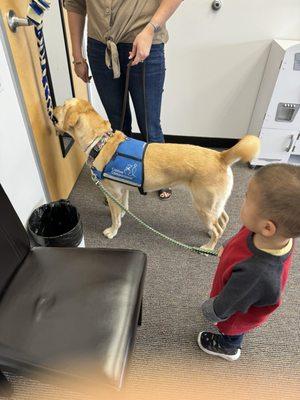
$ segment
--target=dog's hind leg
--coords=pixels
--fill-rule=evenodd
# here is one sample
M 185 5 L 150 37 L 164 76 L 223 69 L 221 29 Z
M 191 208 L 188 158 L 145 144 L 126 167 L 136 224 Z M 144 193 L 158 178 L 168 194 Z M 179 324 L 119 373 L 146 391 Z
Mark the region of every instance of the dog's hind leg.
M 219 239 L 222 235 L 224 231 L 223 227 L 219 224 L 218 218 L 216 217 L 214 212 L 211 210 L 202 210 L 202 211 L 198 213 L 201 218 L 204 222 L 208 229 L 210 233 L 210 238 L 209 242 L 202 246 L 200 247 L 204 248 L 209 249 L 214 249 Z
M 221 206 L 219 204 L 211 209 L 206 211 L 201 209 L 198 213 L 206 225 L 209 231 L 210 241 L 202 247 L 213 249 L 223 234 L 226 228 L 229 221 L 229 217 L 225 210 L 219 207 Z M 224 206 L 224 202 L 222 202 L 222 207 Z
M 219 201 L 217 207 L 218 211 L 218 223 L 221 227 L 223 231 L 222 235 L 225 230 L 229 221 L 229 217 L 225 210 L 225 206 L 230 195 L 232 191 L 233 183 L 233 176 L 231 168 L 227 168 L 227 177 L 225 185 L 225 190 L 222 192 L 224 193 L 222 197 Z
M 215 213 L 214 214 L 218 216 L 219 214 L 219 217 L 217 217 L 217 220 L 219 227 L 220 225 L 221 233 L 222 236 L 227 226 L 229 220 L 229 216 L 227 214 L 225 210 L 221 211 L 220 213 L 219 208 L 218 206 L 217 209 L 218 211 Z M 212 234 L 210 230 L 208 230 L 208 235 L 210 238 Z M 202 219 L 204 219 L 203 217 Z
M 219 216 L 218 222 L 221 227 L 222 227 L 223 231 L 223 233 L 226 228 L 229 221 L 229 217 L 225 210 L 223 210 L 220 217 Z
M 224 209 L 227 199 L 222 199 L 221 201 L 217 201 L 217 205 L 215 207 L 215 214 L 217 217 L 218 224 L 220 227 L 222 231 L 220 236 L 222 236 L 226 228 L 229 221 L 229 217 L 225 210 Z
M 218 219 L 218 225 L 220 226 L 221 232 L 220 236 L 222 236 L 226 228 L 229 221 L 229 216 L 227 214 L 225 210 L 224 209 L 221 213 L 220 217 Z M 212 232 L 209 230 L 207 233 L 210 238 L 212 236 Z
M 201 220 L 202 220 L 206 227 L 210 237 L 210 241 L 202 247 L 209 249 L 213 249 L 216 245 L 218 240 L 222 235 L 226 226 L 226 217 L 227 215 L 223 209 L 224 205 L 224 201 L 220 201 L 218 197 L 214 192 L 210 191 L 199 191 L 195 188 L 191 187 L 191 192 L 195 208 Z

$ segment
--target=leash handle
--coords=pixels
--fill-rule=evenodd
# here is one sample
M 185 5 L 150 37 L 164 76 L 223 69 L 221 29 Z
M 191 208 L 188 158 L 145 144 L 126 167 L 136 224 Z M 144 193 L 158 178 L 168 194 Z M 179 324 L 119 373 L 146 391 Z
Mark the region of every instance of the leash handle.
M 142 66 L 143 70 L 142 75 L 143 96 L 144 106 L 145 127 L 146 135 L 146 142 L 149 143 L 148 126 L 148 114 L 146 98 L 146 65 L 144 61 Z
M 132 65 L 133 60 L 131 60 L 128 64 L 127 66 L 126 75 L 125 85 L 123 98 L 122 111 L 121 117 L 120 130 L 123 131 L 124 127 L 126 110 L 128 102 L 129 102 L 129 83 L 130 73 L 130 69 Z
M 133 61 L 132 59 L 128 64 L 127 66 L 126 73 L 125 85 L 123 99 L 121 118 L 120 129 L 122 132 L 124 128 L 125 118 L 127 106 L 129 103 L 129 89 L 130 71 Z M 147 143 L 148 143 L 149 139 L 148 134 L 148 116 L 146 98 L 146 67 L 144 62 L 143 61 L 142 70 L 142 84 L 143 96 L 144 110 L 145 124 L 146 138 L 144 138 Z

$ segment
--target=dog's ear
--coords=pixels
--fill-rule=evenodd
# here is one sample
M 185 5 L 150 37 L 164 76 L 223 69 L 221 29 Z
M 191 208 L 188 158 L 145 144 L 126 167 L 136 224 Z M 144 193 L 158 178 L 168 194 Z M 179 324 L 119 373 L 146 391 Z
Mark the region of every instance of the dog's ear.
M 76 111 L 72 110 L 68 110 L 65 116 L 64 121 L 63 128 L 66 132 L 71 129 L 69 128 L 74 128 L 78 121 L 80 115 L 81 114 Z
M 110 130 L 111 130 L 111 125 L 109 121 L 103 121 L 103 131 L 107 131 L 106 132 Z

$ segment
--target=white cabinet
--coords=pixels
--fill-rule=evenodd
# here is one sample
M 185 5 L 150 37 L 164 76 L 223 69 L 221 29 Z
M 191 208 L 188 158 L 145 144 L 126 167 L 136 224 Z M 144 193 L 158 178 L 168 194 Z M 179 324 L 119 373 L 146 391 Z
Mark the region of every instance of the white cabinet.
M 252 161 L 251 165 L 265 165 L 272 162 L 286 162 L 295 163 L 300 165 L 300 143 L 299 139 L 300 127 L 300 41 L 280 40 L 275 40 L 272 44 L 268 60 L 256 102 L 249 129 L 249 133 L 258 135 L 261 140 L 261 151 L 258 157 Z
M 296 141 L 299 135 L 297 130 L 289 133 L 280 131 L 275 129 L 263 129 L 260 134 L 261 144 L 261 149 L 260 153 L 258 157 L 252 161 L 252 165 L 266 165 L 273 162 L 289 162 L 289 160 L 296 144 L 296 142 L 299 143 L 297 149 L 299 148 L 298 152 L 300 155 L 300 140 Z
M 296 140 L 293 144 L 293 147 L 291 153 L 290 152 L 289 162 L 293 164 L 300 164 L 300 133 L 298 133 Z

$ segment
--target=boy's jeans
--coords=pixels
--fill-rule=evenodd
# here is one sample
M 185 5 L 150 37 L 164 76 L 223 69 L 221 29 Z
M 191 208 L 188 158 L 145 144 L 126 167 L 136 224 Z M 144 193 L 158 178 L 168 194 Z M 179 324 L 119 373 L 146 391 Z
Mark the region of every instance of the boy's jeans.
M 224 348 L 229 349 L 236 349 L 240 348 L 244 337 L 244 334 L 238 335 L 222 335 L 221 333 L 221 337 L 219 342 Z
M 121 71 L 121 77 L 117 79 L 113 79 L 113 72 L 105 65 L 105 44 L 92 38 L 88 38 L 88 58 L 96 87 L 113 129 L 121 129 L 121 117 L 127 67 L 129 54 L 132 49 L 132 44 L 122 43 L 118 44 L 119 55 Z M 164 142 L 160 121 L 160 117 L 162 96 L 165 77 L 165 67 L 164 44 L 156 44 L 151 46 L 151 51 L 149 56 L 144 62 L 146 70 L 146 104 L 148 127 L 148 136 L 149 142 Z M 129 90 L 134 107 L 140 132 L 142 133 L 144 140 L 146 140 L 146 133 L 143 90 L 143 64 L 139 63 L 137 66 L 131 67 L 130 73 Z M 123 131 L 129 136 L 132 130 L 131 124 L 132 122 L 129 105 L 127 106 Z

